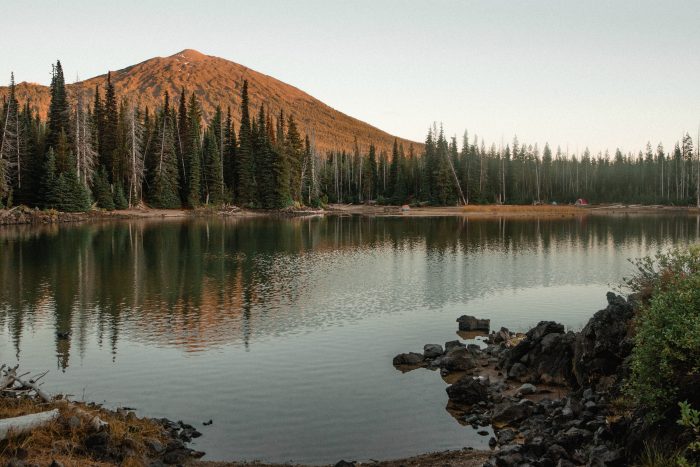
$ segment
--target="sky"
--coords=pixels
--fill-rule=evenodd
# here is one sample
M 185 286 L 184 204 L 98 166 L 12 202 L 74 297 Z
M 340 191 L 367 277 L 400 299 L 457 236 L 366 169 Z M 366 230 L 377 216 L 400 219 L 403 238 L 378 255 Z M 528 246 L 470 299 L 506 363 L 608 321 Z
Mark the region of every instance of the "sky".
M 336 109 L 399 136 L 422 142 L 432 122 L 442 123 L 447 135 L 461 138 L 465 130 L 489 143 L 509 143 L 516 134 L 520 141 L 578 151 L 587 146 L 594 152 L 607 149 L 638 152 L 650 140 L 654 147 L 661 141 L 667 150 L 688 131 L 695 141 L 700 123 L 700 6 L 697 1 L 603 0 L 570 1 L 502 0 L 363 0 L 195 1 L 165 0 L 53 0 L 12 2 L 5 0 L 0 25 L 0 83 L 8 83 L 11 70 L 18 80 L 49 84 L 51 63 L 60 58 L 69 82 L 77 76 L 84 79 L 158 56 L 168 56 L 186 48 L 229 59 L 298 87 Z

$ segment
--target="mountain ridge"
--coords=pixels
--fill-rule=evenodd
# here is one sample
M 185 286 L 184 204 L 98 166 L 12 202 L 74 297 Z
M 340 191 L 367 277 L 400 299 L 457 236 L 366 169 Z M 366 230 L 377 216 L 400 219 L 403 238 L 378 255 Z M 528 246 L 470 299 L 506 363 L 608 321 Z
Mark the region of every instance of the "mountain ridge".
M 262 104 L 276 116 L 282 110 L 287 115 L 293 115 L 302 132 L 315 139 L 316 148 L 324 153 L 330 150 L 353 151 L 355 136 L 361 151 L 366 152 L 371 142 L 377 147 L 378 152 L 385 151 L 390 154 L 395 137 L 407 149 L 411 143 L 417 151 L 423 144 L 394 136 L 374 126 L 335 109 L 294 86 L 230 60 L 205 54 L 193 49 L 185 49 L 167 57 L 156 57 L 110 72 L 118 97 L 152 110 L 162 105 L 163 94 L 167 89 L 172 106 L 179 104 L 180 89 L 184 88 L 187 95 L 194 92 L 199 99 L 205 120 L 211 119 L 218 104 L 225 113 L 230 105 L 232 117 L 237 128 L 240 122 L 240 92 L 243 80 L 248 79 L 251 112 L 254 116 Z M 16 85 L 16 92 L 21 104 L 28 100 L 31 106 L 45 119 L 50 100 L 49 88 L 38 83 L 21 82 Z M 86 102 L 93 103 L 95 86 L 100 86 L 103 97 L 107 73 L 67 85 L 69 98 L 75 100 L 80 95 Z M 8 86 L 0 87 L 0 97 L 7 96 Z

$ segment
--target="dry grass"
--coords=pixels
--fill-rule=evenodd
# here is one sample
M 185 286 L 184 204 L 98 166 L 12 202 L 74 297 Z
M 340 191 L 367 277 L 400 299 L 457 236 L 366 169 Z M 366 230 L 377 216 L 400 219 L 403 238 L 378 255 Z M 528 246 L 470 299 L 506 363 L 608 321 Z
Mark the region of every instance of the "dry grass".
M 497 214 L 502 213 L 541 214 L 553 215 L 564 214 L 584 214 L 585 208 L 568 205 L 469 205 L 461 207 L 463 212 L 472 213 L 492 213 Z
M 126 453 L 120 465 L 128 467 L 146 465 L 147 448 L 143 441 L 153 439 L 165 444 L 168 438 L 163 427 L 153 420 L 137 418 L 133 413 L 121 413 L 109 411 L 98 407 L 60 401 L 52 403 L 40 403 L 30 398 L 0 398 L 0 418 L 15 417 L 50 410 L 55 408 L 59 409 L 61 416 L 53 422 L 28 434 L 14 437 L 0 442 L 0 464 L 4 465 L 12 459 L 20 459 L 29 464 L 48 465 L 54 460 L 61 462 L 65 467 L 90 465 L 101 466 L 114 465 L 114 461 L 107 461 L 92 457 L 84 446 L 85 439 L 96 432 L 90 423 L 90 419 L 78 413 L 77 409 L 98 417 L 109 424 L 107 431 L 109 435 L 108 448 Z M 68 421 L 75 416 L 78 421 L 71 426 Z

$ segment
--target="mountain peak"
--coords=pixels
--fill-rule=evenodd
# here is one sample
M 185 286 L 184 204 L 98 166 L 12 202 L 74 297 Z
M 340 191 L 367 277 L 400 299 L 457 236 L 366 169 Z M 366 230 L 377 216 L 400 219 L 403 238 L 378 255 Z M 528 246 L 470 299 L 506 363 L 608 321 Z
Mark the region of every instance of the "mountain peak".
M 206 58 L 208 56 L 196 50 L 192 49 L 185 49 L 171 56 L 170 58 L 181 58 L 192 61 L 198 61 Z
M 374 144 L 379 153 L 392 151 L 394 137 L 379 129 L 336 110 L 295 87 L 231 61 L 202 53 L 192 49 L 185 49 L 170 56 L 153 58 L 113 72 L 111 78 L 119 98 L 151 110 L 158 109 L 163 103 L 163 95 L 166 90 L 171 96 L 178 96 L 183 88 L 188 95 L 194 93 L 197 97 L 204 120 L 208 121 L 215 115 L 218 107 L 231 110 L 232 120 L 237 129 L 240 123 L 241 87 L 244 79 L 248 81 L 249 102 L 251 111 L 256 113 L 263 104 L 272 115 L 278 115 L 282 110 L 286 116 L 292 115 L 301 131 L 308 135 L 322 155 L 329 150 L 354 151 L 356 139 L 361 150 L 366 151 L 370 144 Z M 49 87 L 26 84 L 17 88 L 18 97 L 21 103 L 29 101 L 44 119 L 48 112 L 50 101 Z M 95 86 L 105 87 L 106 75 L 101 75 L 78 83 L 67 85 L 69 99 L 75 99 L 79 96 L 86 102 L 92 102 Z M 9 92 L 8 87 L 0 87 L 0 102 Z M 401 140 L 407 149 L 411 142 L 407 140 Z M 417 149 L 423 146 L 419 143 L 415 143 Z

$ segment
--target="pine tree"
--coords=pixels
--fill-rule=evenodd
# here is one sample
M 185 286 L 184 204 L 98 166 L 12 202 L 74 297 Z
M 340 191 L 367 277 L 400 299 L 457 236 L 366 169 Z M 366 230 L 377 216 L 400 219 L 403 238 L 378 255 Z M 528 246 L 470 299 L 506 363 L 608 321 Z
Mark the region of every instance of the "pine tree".
M 51 99 L 48 114 L 47 132 L 46 141 L 46 148 L 53 147 L 55 152 L 58 144 L 60 135 L 63 134 L 64 136 L 72 134 L 70 130 L 70 112 L 65 85 L 65 81 L 60 60 L 56 64 L 53 68 L 50 90 Z
M 43 175 L 40 184 L 42 196 L 40 202 L 44 208 L 54 208 L 57 202 L 56 189 L 56 180 L 57 176 L 56 171 L 56 158 L 53 151 L 53 148 L 49 146 L 44 163 L 41 170 Z
M 221 107 L 217 106 L 215 113 L 205 134 L 205 138 L 203 142 L 203 152 L 205 199 L 207 203 L 220 204 L 226 201 L 224 179 L 225 179 L 222 155 L 225 149 L 225 132 L 223 127 Z
M 150 185 L 150 201 L 153 206 L 159 208 L 177 208 L 181 206 L 179 194 L 179 182 L 176 151 L 175 146 L 175 131 L 172 115 L 169 104 L 169 96 L 166 90 L 164 94 L 164 104 L 159 115 L 154 143 L 154 165 Z
M 256 197 L 257 204 L 264 208 L 269 209 L 273 207 L 274 201 L 274 176 L 271 165 L 271 146 L 268 137 L 267 122 L 264 105 L 260 106 L 257 120 L 252 123 L 251 132 L 253 143 L 253 147 L 255 176 L 257 192 Z
M 100 153 L 102 164 L 106 167 L 109 179 L 111 183 L 115 182 L 118 178 L 116 158 L 115 152 L 118 147 L 119 114 L 118 113 L 115 89 L 111 79 L 111 72 L 108 72 L 105 94 L 104 110 L 103 131 L 99 143 Z
M 233 127 L 230 106 L 227 111 L 227 116 L 225 126 L 224 136 L 225 140 L 224 143 L 223 164 L 225 185 L 228 189 L 228 198 L 232 199 L 235 192 L 236 178 L 235 168 L 236 166 L 236 159 L 237 143 L 235 130 Z
M 101 165 L 94 178 L 92 190 L 93 190 L 93 196 L 98 207 L 110 211 L 115 209 L 114 199 L 110 187 L 108 177 L 104 166 Z
M 254 202 L 255 194 L 255 187 L 253 159 L 253 146 L 251 122 L 249 113 L 248 84 L 247 80 L 244 79 L 241 96 L 241 120 L 240 129 L 238 135 L 238 147 L 234 163 L 235 169 L 235 202 L 241 205 L 247 205 Z
M 115 209 L 121 210 L 128 209 L 129 205 L 125 195 L 122 183 L 120 181 L 115 184 L 114 195 L 114 205 Z
M 206 161 L 207 197 L 207 203 L 217 205 L 225 202 L 225 190 L 223 176 L 223 167 L 221 158 L 220 147 L 216 133 L 217 128 L 212 126 L 205 134 L 203 148 L 204 160 Z
M 201 183 L 202 179 L 202 166 L 201 123 L 201 113 L 198 102 L 194 93 L 192 93 L 189 100 L 187 124 L 188 132 L 186 140 L 185 153 L 187 178 L 185 183 L 186 189 L 186 201 L 187 205 L 194 208 L 199 206 L 201 201 L 202 187 Z
M 186 168 L 187 162 L 187 157 L 186 152 L 190 146 L 188 139 L 190 135 L 188 124 L 189 117 L 186 100 L 185 90 L 183 86 L 181 90 L 177 120 L 177 142 L 176 146 L 178 161 L 179 179 L 185 181 L 181 187 L 182 192 L 181 196 L 184 202 L 187 202 L 187 184 L 188 176 Z
M 26 150 L 24 125 L 20 117 L 19 104 L 16 97 L 14 76 L 12 72 L 10 82 L 9 93 L 0 122 L 0 204 L 12 205 L 13 192 L 21 191 L 22 171 L 22 165 Z
M 303 183 L 303 168 L 302 164 L 304 156 L 302 139 L 297 129 L 296 123 L 291 113 L 287 120 L 287 128 L 284 147 L 285 149 L 285 162 L 289 168 L 289 180 L 291 184 L 289 190 L 292 200 L 296 202 L 302 202 L 301 188 Z

